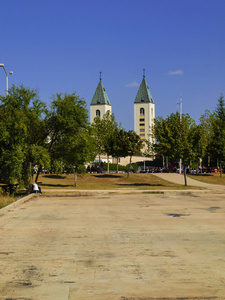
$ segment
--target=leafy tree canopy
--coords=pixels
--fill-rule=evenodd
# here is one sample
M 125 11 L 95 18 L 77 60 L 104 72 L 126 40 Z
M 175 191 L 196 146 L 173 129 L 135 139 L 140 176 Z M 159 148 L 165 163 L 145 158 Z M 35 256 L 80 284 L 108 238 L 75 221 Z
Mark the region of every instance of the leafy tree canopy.
M 190 118 L 189 114 L 183 114 L 181 119 L 180 115 L 177 111 L 175 114 L 173 113 L 165 119 L 161 117 L 156 118 L 155 121 L 153 131 L 153 140 L 155 140 L 153 147 L 155 152 L 164 156 L 167 156 L 174 160 L 179 160 L 180 158 L 184 160 L 190 159 L 193 155 L 193 146 L 192 148 L 193 141 L 193 137 L 192 132 L 196 125 L 195 124 L 194 120 Z
M 62 172 L 62 170 L 66 170 L 68 172 L 78 172 L 86 162 L 88 162 L 94 158 L 94 142 L 90 132 L 90 128 L 88 120 L 88 112 L 86 108 L 86 104 L 84 100 L 79 98 L 75 93 L 71 94 L 57 94 L 54 96 L 50 111 L 47 118 L 47 124 L 49 140 L 48 149 L 51 159 L 52 170 L 58 172 Z
M 42 116 L 46 114 L 46 108 L 44 103 L 39 99 L 38 92 L 34 90 L 27 89 L 23 86 L 16 87 L 13 85 L 7 96 L 0 96 L 0 178 L 1 182 L 13 184 L 16 180 L 19 184 L 27 186 L 29 183 L 33 166 L 41 161 L 48 165 L 49 157 L 45 148 L 45 141 L 47 134 L 45 127 L 44 120 Z

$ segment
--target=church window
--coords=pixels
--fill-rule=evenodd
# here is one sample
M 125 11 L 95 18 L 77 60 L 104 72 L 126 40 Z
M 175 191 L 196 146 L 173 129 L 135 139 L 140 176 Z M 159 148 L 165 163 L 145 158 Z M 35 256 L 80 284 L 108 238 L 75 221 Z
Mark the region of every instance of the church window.
M 143 122 L 142 124 L 138 124 L 141 126 L 145 126 L 145 124 Z
M 151 108 L 151 116 L 153 116 L 153 108 Z
M 140 108 L 140 115 L 144 116 L 145 115 L 145 111 L 144 108 Z
M 96 110 L 96 116 L 99 117 L 100 117 L 100 110 Z
M 140 134 L 140 136 L 145 136 L 145 134 Z
M 138 121 L 143 122 L 146 120 L 143 118 L 142 118 Z
M 145 129 L 140 129 L 140 132 L 145 132 Z

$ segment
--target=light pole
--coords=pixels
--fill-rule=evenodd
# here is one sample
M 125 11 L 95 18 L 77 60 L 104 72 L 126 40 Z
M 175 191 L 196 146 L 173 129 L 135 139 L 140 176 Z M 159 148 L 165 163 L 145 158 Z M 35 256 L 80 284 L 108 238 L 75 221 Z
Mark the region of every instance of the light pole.
M 8 73 L 7 73 L 5 68 L 4 65 L 5 64 L 0 64 L 0 68 L 1 66 L 4 70 L 6 75 L 6 95 L 8 95 L 8 75 L 12 75 L 14 73 L 11 71 Z
M 180 97 L 180 101 L 176 103 L 179 104 L 180 104 L 180 124 L 182 120 L 182 94 Z M 179 173 L 181 173 L 182 164 L 182 160 L 180 157 L 179 166 Z

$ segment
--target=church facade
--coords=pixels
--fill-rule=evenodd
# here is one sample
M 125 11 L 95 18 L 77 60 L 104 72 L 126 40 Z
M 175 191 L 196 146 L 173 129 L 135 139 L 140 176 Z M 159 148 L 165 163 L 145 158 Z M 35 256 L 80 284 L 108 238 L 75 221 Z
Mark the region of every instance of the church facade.
M 140 85 L 134 101 L 134 130 L 140 137 L 144 144 L 145 139 L 151 143 L 151 129 L 154 123 L 155 113 L 155 104 L 153 100 L 152 96 L 145 78 L 145 73 L 143 73 L 143 77 L 142 81 Z M 104 114 L 108 111 L 112 112 L 112 107 L 105 89 L 103 85 L 101 77 L 101 72 L 100 75 L 100 79 L 90 105 L 90 122 L 92 123 L 96 116 L 102 118 Z M 143 151 L 147 149 L 146 143 Z

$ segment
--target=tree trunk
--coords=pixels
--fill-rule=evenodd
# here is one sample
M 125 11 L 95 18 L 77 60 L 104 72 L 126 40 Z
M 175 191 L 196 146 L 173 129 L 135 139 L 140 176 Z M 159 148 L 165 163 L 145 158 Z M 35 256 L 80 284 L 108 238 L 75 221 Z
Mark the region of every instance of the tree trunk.
M 222 177 L 222 169 L 221 160 L 220 163 L 220 177 Z
M 42 166 L 40 165 L 39 164 L 38 170 L 36 176 L 35 182 L 37 182 L 39 175 L 42 170 Z
M 187 180 L 186 171 L 186 167 L 184 163 L 184 176 L 185 186 L 187 186 Z
M 109 156 L 107 154 L 107 172 L 109 175 Z
M 29 182 L 30 180 L 29 184 L 31 185 L 33 180 L 33 175 L 32 168 L 32 164 L 30 161 L 30 178 Z
M 130 162 L 129 164 L 127 177 L 128 179 L 129 177 L 131 166 L 132 156 L 130 156 Z
M 75 174 L 74 179 L 74 187 L 78 186 L 77 185 L 77 174 L 75 172 L 74 176 Z
M 164 155 L 162 155 L 163 161 L 163 168 L 165 168 L 165 159 Z
M 166 169 L 168 169 L 168 156 L 166 156 Z
M 181 168 L 182 170 L 182 159 L 180 159 L 179 162 L 179 171 L 180 175 L 182 172 Z
M 117 157 L 117 169 L 116 173 L 118 174 L 118 169 L 119 157 Z
M 199 158 L 199 163 L 201 172 L 202 174 L 202 167 L 203 169 L 202 162 L 202 158 Z

